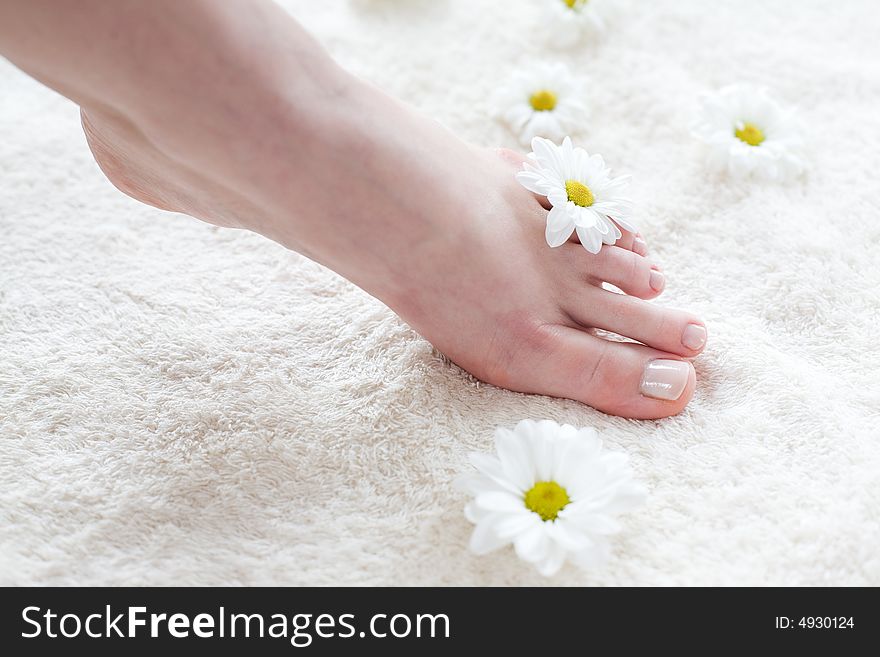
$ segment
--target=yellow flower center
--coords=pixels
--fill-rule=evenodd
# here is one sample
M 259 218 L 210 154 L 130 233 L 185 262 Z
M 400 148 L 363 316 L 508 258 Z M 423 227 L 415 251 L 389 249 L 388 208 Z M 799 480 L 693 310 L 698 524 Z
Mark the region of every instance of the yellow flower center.
M 565 489 L 555 482 L 551 481 L 537 482 L 531 489 L 526 492 L 524 498 L 525 506 L 530 510 L 536 513 L 545 521 L 552 521 L 556 519 L 559 513 L 570 501 Z
M 765 136 L 762 130 L 754 124 L 750 122 L 744 122 L 742 128 L 737 128 L 734 132 L 735 136 L 743 142 L 751 146 L 758 146 L 765 140 Z
M 572 180 L 565 181 L 565 187 L 569 200 L 581 207 L 586 207 L 591 206 L 594 202 L 594 196 L 589 187 L 579 182 Z
M 580 10 L 589 0 L 563 0 L 569 9 L 576 10 Z
M 549 111 L 554 109 L 557 103 L 557 96 L 551 91 L 543 89 L 532 94 L 529 99 L 530 104 L 535 111 Z

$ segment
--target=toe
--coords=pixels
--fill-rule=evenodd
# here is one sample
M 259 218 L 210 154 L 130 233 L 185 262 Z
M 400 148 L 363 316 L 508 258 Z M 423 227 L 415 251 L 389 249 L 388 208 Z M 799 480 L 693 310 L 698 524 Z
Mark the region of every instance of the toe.
M 575 321 L 583 325 L 607 330 L 643 343 L 660 350 L 686 357 L 693 357 L 703 351 L 708 337 L 705 324 L 693 314 L 683 311 L 661 307 L 626 295 L 617 294 L 597 287 L 585 286 L 576 305 L 568 304 L 566 309 Z
M 494 151 L 497 157 L 509 166 L 515 174 L 523 169 L 523 164 L 527 158 L 523 153 L 506 148 L 496 148 Z M 535 197 L 544 208 L 549 210 L 551 206 L 546 197 L 529 191 Z
M 518 170 L 522 169 L 522 164 L 526 161 L 526 157 L 523 153 L 510 149 L 501 147 L 495 149 L 495 154 L 503 161 L 510 165 L 513 169 Z
M 648 252 L 647 244 L 641 233 L 634 233 L 621 228 L 622 235 L 615 244 L 615 246 L 634 252 L 641 256 L 646 256 Z
M 682 411 L 693 395 L 697 379 L 692 365 L 675 355 L 640 345 L 607 341 L 576 329 L 562 326 L 553 326 L 546 342 L 548 346 L 538 355 L 530 376 L 543 389 L 531 391 L 578 400 L 606 413 L 639 419 L 655 419 L 673 415 Z
M 630 250 L 613 246 L 606 246 L 596 255 L 585 258 L 581 249 L 573 248 L 569 249 L 575 267 L 582 267 L 586 269 L 588 277 L 596 284 L 603 282 L 611 283 L 628 294 L 644 299 L 655 298 L 665 289 L 665 276 L 655 268 L 652 261 Z

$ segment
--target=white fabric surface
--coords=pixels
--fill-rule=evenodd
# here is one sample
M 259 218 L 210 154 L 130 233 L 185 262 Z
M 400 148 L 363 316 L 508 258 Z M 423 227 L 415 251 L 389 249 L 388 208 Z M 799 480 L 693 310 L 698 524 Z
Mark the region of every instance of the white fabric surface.
M 589 78 L 591 121 L 575 139 L 620 171 L 633 173 L 641 224 L 670 281 L 660 303 L 693 309 L 709 323 L 710 346 L 696 362 L 699 384 L 694 400 L 683 415 L 654 423 L 609 417 L 575 402 L 516 394 L 479 383 L 445 360 L 386 308 L 341 278 L 261 237 L 153 210 L 123 196 L 104 180 L 85 147 L 76 107 L 0 61 L 0 584 L 543 584 L 510 550 L 478 559 L 465 550 L 471 528 L 461 514 L 465 499 L 450 487 L 471 449 L 490 450 L 493 428 L 530 417 L 598 427 L 610 448 L 626 450 L 651 491 L 646 508 L 627 517 L 607 569 L 585 574 L 569 567 L 547 583 L 579 585 L 732 584 L 880 584 L 880 440 L 878 436 L 880 280 L 876 251 L 880 237 L 880 9 L 872 0 L 762 2 L 758 0 L 624 2 L 606 40 L 575 53 L 551 54 L 537 42 L 537 2 L 434 0 L 301 2 L 286 3 L 343 64 L 479 144 L 516 146 L 514 137 L 487 117 L 489 93 L 512 69 L 534 57 L 558 57 Z M 782 102 L 797 105 L 809 135 L 811 169 L 806 179 L 786 186 L 736 182 L 706 174 L 688 130 L 697 93 L 736 81 L 768 85 Z

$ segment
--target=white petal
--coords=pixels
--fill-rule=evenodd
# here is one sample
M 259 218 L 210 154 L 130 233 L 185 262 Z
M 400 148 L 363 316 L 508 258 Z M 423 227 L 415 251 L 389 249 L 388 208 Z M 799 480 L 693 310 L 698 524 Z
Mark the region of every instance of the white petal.
M 625 216 L 617 215 L 610 217 L 625 230 L 631 233 L 638 233 L 639 231 L 637 224 L 630 218 Z
M 570 487 L 575 501 L 564 509 L 566 516 L 574 519 L 581 518 L 597 513 L 612 515 L 635 509 L 644 503 L 647 492 L 643 485 L 638 482 L 633 481 L 630 473 L 626 472 L 619 476 L 602 481 L 604 477 L 603 473 L 593 470 L 588 473 L 584 472 L 583 477 Z
M 464 513 L 466 519 L 474 524 L 480 522 L 486 518 L 490 517 L 492 513 L 476 507 L 473 503 L 470 503 L 465 506 Z
M 537 433 L 531 442 L 532 457 L 535 469 L 535 477 L 536 481 L 551 481 L 553 472 L 555 448 L 555 440 L 548 440 Z
M 485 453 L 472 452 L 469 456 L 469 460 L 481 473 L 489 478 L 497 484 L 502 489 L 508 490 L 515 493 L 521 492 L 517 487 L 514 482 L 510 481 L 504 471 L 500 461 L 497 457 Z
M 573 158 L 573 147 L 572 142 L 569 136 L 565 136 L 562 142 L 561 149 L 561 154 L 564 161 L 571 161 Z
M 500 428 L 496 432 L 495 440 L 496 450 L 506 477 L 522 491 L 528 490 L 534 483 L 534 473 L 527 447 L 519 435 L 511 431 Z
M 568 207 L 573 216 L 574 222 L 577 227 L 588 228 L 594 228 L 598 222 L 598 218 L 595 212 L 588 208 L 576 206 L 573 202 L 569 202 Z
M 555 439 L 558 426 L 555 422 L 544 420 L 537 422 L 529 420 L 520 422 L 515 430 L 526 440 L 534 470 L 535 481 L 547 481 L 551 480 Z M 553 431 L 548 434 L 547 425 L 552 425 Z
M 552 545 L 549 550 L 547 556 L 535 565 L 542 576 L 549 577 L 555 575 L 561 568 L 564 565 L 567 553 L 565 549 L 558 545 Z
M 577 227 L 576 230 L 582 245 L 587 251 L 593 254 L 597 254 L 600 251 L 602 244 L 601 234 L 593 228 L 589 228 Z
M 533 423 L 536 433 L 542 438 L 550 441 L 555 440 L 560 433 L 562 427 L 556 421 L 545 419 Z
M 496 456 L 479 452 L 470 452 L 468 456 L 471 464 L 481 472 L 489 476 L 496 477 L 502 474 L 501 464 L 499 459 Z
M 571 217 L 570 213 L 565 206 L 554 206 L 551 211 L 559 209 L 555 219 L 561 215 L 565 222 L 558 224 L 553 224 L 560 226 L 559 230 L 552 230 L 548 214 L 548 222 L 545 231 L 545 238 L 549 246 L 554 248 L 562 245 L 567 242 L 575 228 L 575 224 Z
M 524 419 L 519 421 L 515 427 L 514 432 L 521 435 L 530 435 L 540 424 L 530 419 Z
M 547 195 L 548 200 L 551 204 L 551 206 L 564 206 L 568 201 L 567 193 L 565 192 L 563 187 L 562 191 L 558 189 L 551 193 Z
M 454 488 L 458 490 L 472 495 L 476 495 L 485 492 L 497 491 L 501 489 L 498 483 L 486 476 L 480 473 L 472 473 L 463 474 L 456 477 L 453 482 Z
M 579 436 L 571 440 L 567 440 L 559 446 L 556 455 L 556 462 L 554 466 L 554 477 L 563 487 L 572 488 L 578 482 L 582 472 L 594 466 L 597 457 L 601 450 L 601 442 L 597 439 L 591 439 Z
M 584 427 L 577 430 L 576 436 L 582 445 L 591 445 L 598 444 L 598 448 L 601 448 L 602 443 L 597 430 L 593 427 Z
M 593 180 L 599 177 L 606 169 L 604 160 L 600 154 L 593 154 L 588 157 L 586 164 L 585 171 L 588 186 L 592 187 L 597 186 L 598 180 Z
M 536 160 L 541 167 L 545 169 L 549 169 L 560 176 L 564 176 L 564 166 L 559 152 L 559 148 L 550 140 L 539 137 L 535 137 L 530 144 Z
M 508 492 L 491 491 L 479 494 L 475 497 L 474 502 L 478 508 L 489 511 L 504 513 L 515 513 L 521 510 L 524 505 L 522 498 Z
M 550 541 L 542 524 L 544 524 L 536 514 L 534 514 L 537 519 L 537 524 L 532 524 L 528 530 L 517 536 L 514 540 L 514 544 L 517 555 L 525 561 L 532 563 L 538 562 L 546 557 L 550 549 Z
M 534 523 L 533 512 L 529 511 L 523 504 L 523 513 L 511 514 L 506 514 L 501 518 L 497 519 L 494 526 L 495 532 L 498 536 L 510 539 L 528 530 L 530 526 Z
M 564 424 L 560 425 L 557 425 L 554 434 L 557 439 L 563 439 L 567 441 L 577 437 L 579 433 L 579 430 L 570 424 Z
M 476 525 L 469 541 L 469 547 L 472 552 L 478 555 L 484 555 L 500 548 L 508 544 L 509 540 L 498 536 L 494 531 L 491 523 L 487 522 L 483 522 Z
M 581 528 L 578 522 L 566 519 L 560 514 L 556 521 L 548 524 L 547 528 L 549 536 L 553 542 L 561 546 L 568 551 L 579 551 L 592 544 L 592 540 Z
M 501 114 L 501 118 L 515 131 L 521 131 L 527 124 L 534 114 L 534 112 L 530 106 L 524 103 L 518 103 L 511 106 Z
M 554 233 L 567 230 L 570 235 L 574 223 L 570 217 L 567 205 L 556 205 L 552 207 L 548 214 L 547 221 L 547 230 Z
M 522 129 L 521 140 L 523 143 L 528 144 L 530 139 L 536 136 L 545 137 L 551 139 L 558 139 L 563 133 L 557 115 L 552 111 L 545 111 L 541 112 L 534 112 Z
M 529 190 L 540 195 L 547 195 L 547 183 L 545 177 L 532 171 L 518 171 L 515 176 L 516 180 L 524 187 Z
M 606 218 L 608 225 L 609 231 L 603 235 L 602 239 L 604 244 L 613 245 L 622 237 L 622 233 L 618 227 L 614 224 L 607 220 L 607 216 Z

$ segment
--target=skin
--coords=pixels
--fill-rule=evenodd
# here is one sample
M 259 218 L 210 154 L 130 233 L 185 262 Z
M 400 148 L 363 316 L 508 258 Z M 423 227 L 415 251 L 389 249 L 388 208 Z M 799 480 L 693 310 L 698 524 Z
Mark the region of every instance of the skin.
M 676 400 L 654 399 L 639 393 L 645 366 L 654 359 L 685 360 L 700 353 L 681 344 L 686 325 L 704 326 L 694 315 L 645 303 L 663 290 L 663 276 L 648 257 L 644 239 L 626 232 L 619 242 L 592 256 L 574 241 L 552 250 L 545 243 L 546 199 L 537 198 L 513 180 L 524 156 L 510 151 L 475 149 L 437 124 L 340 69 L 302 28 L 278 6 L 264 0 L 150 0 L 0 0 L 0 52 L 23 70 L 81 106 L 83 127 L 96 161 L 113 184 L 128 195 L 159 208 L 181 212 L 218 225 L 253 230 L 336 271 L 382 301 L 457 364 L 484 381 L 512 390 L 576 399 L 606 412 L 633 418 L 659 418 L 679 413 L 694 394 L 695 374 L 689 365 L 683 394 Z M 612 342 L 596 336 L 594 327 L 611 331 L 644 344 Z M 603 281 L 617 285 L 626 295 L 603 290 Z

